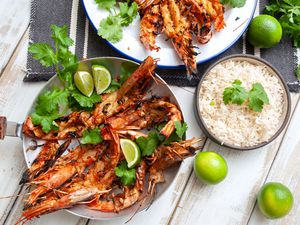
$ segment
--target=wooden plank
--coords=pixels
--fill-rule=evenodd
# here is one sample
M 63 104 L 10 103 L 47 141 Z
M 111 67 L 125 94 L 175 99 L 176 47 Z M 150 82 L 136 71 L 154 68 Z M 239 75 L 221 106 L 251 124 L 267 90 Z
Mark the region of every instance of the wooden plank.
M 0 75 L 7 64 L 13 53 L 16 47 L 23 35 L 29 24 L 30 4 L 30 0 L 1 0 L 0 15 L 0 22 L 1 20 L 0 27 L 0 56 L 1 54 L 0 63 Z
M 281 143 L 284 133 L 282 133 L 274 142 L 269 145 L 255 151 L 241 152 L 224 148 L 209 141 L 206 144 L 204 151 L 215 151 L 221 154 L 225 158 L 228 163 L 229 170 L 228 177 L 221 183 L 215 186 L 206 185 L 202 183 L 192 174 L 170 222 L 170 224 L 197 224 L 201 223 L 206 225 L 225 224 L 246 224 L 248 220 L 255 202 L 255 195 L 256 191 L 264 181 L 268 173 L 269 169 Z M 297 94 L 292 96 L 293 110 L 299 98 Z
M 178 173 L 174 181 L 169 188 L 160 198 L 155 201 L 147 211 L 143 211 L 135 215 L 132 220 L 125 224 L 127 225 L 142 224 L 167 224 L 169 218 L 172 214 L 174 207 L 175 207 L 189 177 L 192 166 L 193 159 L 191 158 L 185 160 L 182 164 Z M 194 88 L 187 88 L 183 89 L 178 87 L 171 87 L 177 97 L 180 104 L 186 107 L 182 108 L 184 117 L 189 126 L 187 133 L 187 138 L 195 137 L 199 137 L 203 136 L 202 132 L 199 128 L 193 113 L 193 98 Z M 98 221 L 94 220 L 89 222 L 89 225 L 123 225 L 129 218 L 120 219 L 109 221 Z
M 264 217 L 259 211 L 258 207 L 256 206 L 250 218 L 248 225 L 264 224 L 265 225 L 275 225 L 300 224 L 300 206 L 299 202 L 300 196 L 300 152 L 299 154 L 300 146 L 299 130 L 300 124 L 300 101 L 299 101 L 290 125 L 285 136 L 278 152 L 275 160 L 267 177 L 266 182 L 280 182 L 288 186 L 293 194 L 294 198 L 294 205 L 292 211 L 285 217 L 281 219 L 273 220 L 269 220 Z M 257 193 L 260 187 L 254 191 Z

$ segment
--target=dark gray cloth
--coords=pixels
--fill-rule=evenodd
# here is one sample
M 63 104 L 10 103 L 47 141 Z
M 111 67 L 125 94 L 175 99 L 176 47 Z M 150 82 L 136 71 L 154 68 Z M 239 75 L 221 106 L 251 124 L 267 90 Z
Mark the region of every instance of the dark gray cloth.
M 30 32 L 30 42 L 50 42 L 50 25 L 53 24 L 70 26 L 71 21 L 72 1 L 44 0 L 32 0 Z M 294 72 L 297 65 L 296 49 L 292 47 L 291 39 L 284 38 L 280 44 L 270 49 L 261 49 L 261 57 L 265 59 L 275 66 L 281 73 L 284 77 L 289 87 L 291 92 L 300 92 L 300 87 L 299 82 L 296 77 Z M 221 55 L 209 62 L 198 65 L 198 75 L 192 77 L 192 81 L 186 78 L 186 72 L 184 68 L 180 69 L 157 69 L 157 73 L 169 84 L 181 86 L 196 86 L 202 74 L 212 63 L 221 58 L 228 55 L 242 53 L 243 45 L 245 37 L 241 37 L 234 45 Z M 106 56 L 126 57 L 114 49 L 93 30 L 92 25 L 88 27 L 88 40 L 87 57 Z M 32 59 L 32 55 L 28 53 L 27 66 L 27 74 L 23 81 L 36 81 L 47 80 L 55 74 L 54 68 L 44 68 L 37 61 Z M 75 52 L 79 59 L 83 57 L 85 29 L 86 19 L 82 3 L 80 2 L 78 9 L 76 39 L 76 45 Z M 250 44 L 246 43 L 245 49 L 247 54 L 254 54 L 254 49 Z M 260 0 L 260 8 L 261 12 L 268 0 Z

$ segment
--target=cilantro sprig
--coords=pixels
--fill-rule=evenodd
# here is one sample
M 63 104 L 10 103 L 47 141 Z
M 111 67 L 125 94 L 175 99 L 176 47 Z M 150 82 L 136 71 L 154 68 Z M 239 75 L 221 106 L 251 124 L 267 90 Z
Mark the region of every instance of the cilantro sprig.
M 61 89 L 57 87 L 40 95 L 37 102 L 35 109 L 31 116 L 34 124 L 42 126 L 42 130 L 47 133 L 52 130 L 56 129 L 55 120 L 66 113 L 66 109 L 71 107 L 76 108 L 92 108 L 94 104 L 101 100 L 100 96 L 94 93 L 91 97 L 87 97 L 81 94 L 75 87 L 73 79 L 73 75 L 76 71 L 78 66 L 78 60 L 75 54 L 73 54 L 68 48 L 74 44 L 72 39 L 68 37 L 67 26 L 60 27 L 55 25 L 50 26 L 52 33 L 51 37 L 53 41 L 54 48 L 53 49 L 49 43 L 34 43 L 29 46 L 28 51 L 32 54 L 34 59 L 38 60 L 43 66 L 48 67 L 54 66 L 57 74 L 65 88 Z
M 246 2 L 246 0 L 221 0 L 219 1 L 223 4 L 228 4 L 232 7 L 235 8 L 239 8 L 244 6 Z
M 291 37 L 293 40 L 293 46 L 299 48 L 300 46 L 300 25 L 299 27 L 300 21 L 300 1 L 298 0 L 270 0 L 270 4 L 266 5 L 265 9 L 268 14 L 277 18 L 281 25 L 283 30 L 284 35 Z
M 127 163 L 124 159 L 115 169 L 115 173 L 117 177 L 119 177 L 123 185 L 128 186 L 129 186 L 135 183 L 136 177 L 136 171 L 133 167 L 133 169 L 129 169 L 127 166 Z
M 117 43 L 118 42 L 122 39 L 123 35 L 123 31 L 122 27 L 127 26 L 131 23 L 132 23 L 136 16 L 138 11 L 138 7 L 137 3 L 133 2 L 133 3 L 124 2 L 118 3 L 119 8 L 119 12 L 117 13 L 115 9 L 116 9 L 117 4 L 115 0 L 95 0 L 96 4 L 97 3 L 99 8 L 108 10 L 109 11 L 109 15 L 105 18 L 100 21 L 100 24 L 98 30 L 98 35 L 107 40 L 113 43 Z
M 262 112 L 262 111 L 264 104 L 269 104 L 269 99 L 263 87 L 260 83 L 256 83 L 252 84 L 252 88 L 248 93 L 244 87 L 242 87 L 242 83 L 240 80 L 236 80 L 232 83 L 232 87 L 226 87 L 223 92 L 223 100 L 225 104 L 234 104 L 241 105 L 248 100 L 248 108 L 254 111 L 255 112 Z
M 147 137 L 140 137 L 136 139 L 136 142 L 141 150 L 142 156 L 148 156 L 152 155 L 156 148 L 160 145 L 168 145 L 173 142 L 177 142 L 182 141 L 183 137 L 183 136 L 188 128 L 188 127 L 186 123 L 182 123 L 179 121 L 175 121 L 174 123 L 175 129 L 173 133 L 167 138 L 163 135 L 160 134 L 160 130 L 163 128 L 166 123 L 162 123 L 155 128 L 157 129 L 150 132 L 149 133 Z
M 100 129 L 98 128 L 94 128 L 96 129 L 86 130 L 84 131 L 83 134 L 82 138 L 80 138 L 80 143 L 83 144 L 98 144 L 102 142 L 103 140 L 103 139 L 100 133 Z

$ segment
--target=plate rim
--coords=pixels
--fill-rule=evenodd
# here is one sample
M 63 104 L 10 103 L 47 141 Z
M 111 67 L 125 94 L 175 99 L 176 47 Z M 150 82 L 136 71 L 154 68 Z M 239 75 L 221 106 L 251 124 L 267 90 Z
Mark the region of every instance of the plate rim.
M 241 37 L 244 34 L 253 18 L 257 7 L 258 0 L 254 0 L 254 6 L 252 10 L 251 15 L 247 21 L 245 22 L 246 24 L 244 28 L 232 42 L 226 47 L 219 52 L 212 56 L 206 59 L 197 61 L 196 64 L 199 65 L 210 61 L 216 58 L 224 53 L 236 43 Z M 120 54 L 128 59 L 138 63 L 140 63 L 144 60 L 140 60 L 134 57 L 127 54 L 116 47 L 111 43 L 107 40 L 101 37 L 98 38 L 102 38 L 106 43 Z M 87 11 L 85 3 L 86 0 L 81 0 L 81 1 L 85 14 L 89 21 L 90 25 L 92 25 L 93 30 L 97 33 L 97 29 L 95 25 L 92 21 Z M 162 69 L 184 69 L 185 65 L 183 64 L 174 66 L 170 65 L 159 65 L 159 63 L 158 62 L 157 67 L 157 68 Z

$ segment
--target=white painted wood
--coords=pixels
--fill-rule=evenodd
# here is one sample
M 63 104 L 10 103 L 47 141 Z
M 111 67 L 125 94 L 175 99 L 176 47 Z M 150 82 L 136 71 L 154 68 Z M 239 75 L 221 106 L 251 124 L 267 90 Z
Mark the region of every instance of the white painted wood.
M 215 151 L 221 154 L 227 160 L 229 171 L 227 178 L 220 184 L 213 186 L 204 184 L 199 181 L 194 174 L 192 174 L 177 207 L 170 224 L 189 224 L 193 225 L 202 223 L 206 225 L 221 225 L 246 224 L 249 218 L 255 202 L 255 194 L 267 175 L 270 167 L 280 145 L 284 132 L 274 142 L 258 150 L 246 152 L 241 152 L 224 148 L 215 144 L 210 141 L 206 142 L 205 151 Z M 293 95 L 293 109 L 298 99 L 298 95 Z
M 300 143 L 299 133 L 300 123 L 300 101 L 299 101 L 290 125 L 284 138 L 274 162 L 269 173 L 267 177 L 266 182 L 280 182 L 288 186 L 293 194 L 294 198 L 294 205 L 291 212 L 286 216 L 281 219 L 271 220 L 265 218 L 260 212 L 256 204 L 256 206 L 250 219 L 248 225 L 255 225 L 259 224 L 270 225 L 296 225 L 300 224 L 300 203 L 299 205 L 300 197 Z
M 28 26 L 29 24 L 30 0 L 1 0 L 0 15 L 0 74 L 6 65 L 11 57 L 16 47 Z

